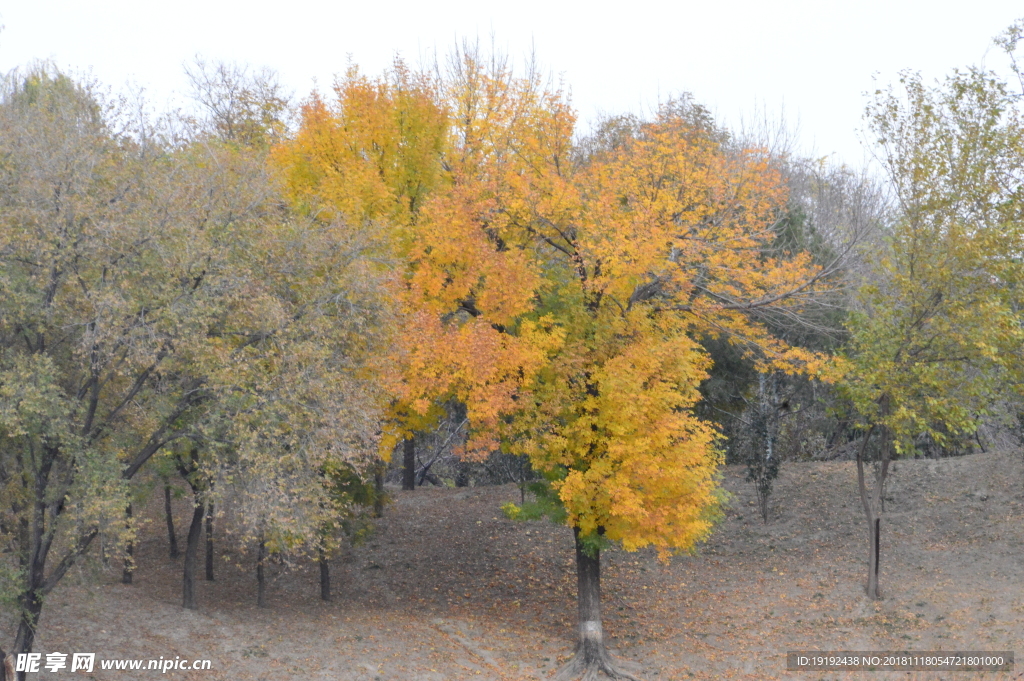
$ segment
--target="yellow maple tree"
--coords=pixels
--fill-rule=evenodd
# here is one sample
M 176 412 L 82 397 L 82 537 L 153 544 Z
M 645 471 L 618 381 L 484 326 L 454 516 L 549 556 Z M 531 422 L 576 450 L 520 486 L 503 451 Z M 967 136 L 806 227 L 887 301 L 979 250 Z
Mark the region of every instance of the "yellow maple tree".
M 714 429 L 692 413 L 710 362 L 697 340 L 718 334 L 743 347 L 761 369 L 820 374 L 829 366 L 826 358 L 784 343 L 758 322 L 755 313 L 773 307 L 798 312 L 806 299 L 828 286 L 826 269 L 814 264 L 809 254 L 777 251 L 774 228 L 787 200 L 784 180 L 763 150 L 737 148 L 712 126 L 694 121 L 694 106 L 685 102 L 666 105 L 654 121 L 636 123 L 613 143 L 574 158 L 568 126 L 560 143 L 534 138 L 545 149 L 506 208 L 514 234 L 508 241 L 521 244 L 544 275 L 533 314 L 561 331 L 563 342 L 548 347 L 546 362 L 529 386 L 529 403 L 508 426 L 511 449 L 529 455 L 534 467 L 546 473 L 549 485 L 575 534 L 579 585 L 580 631 L 576 655 L 560 672 L 563 679 L 601 672 L 613 678 L 632 678 L 613 664 L 604 648 L 600 614 L 600 548 L 611 540 L 630 550 L 653 545 L 663 557 L 690 549 L 710 532 L 720 501 L 715 472 L 721 461 Z

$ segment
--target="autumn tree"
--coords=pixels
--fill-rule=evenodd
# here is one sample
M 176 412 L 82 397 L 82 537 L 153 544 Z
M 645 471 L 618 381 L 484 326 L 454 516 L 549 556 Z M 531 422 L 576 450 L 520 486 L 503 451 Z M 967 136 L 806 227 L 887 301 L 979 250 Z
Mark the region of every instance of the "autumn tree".
M 229 443 L 238 457 L 253 457 L 261 447 L 265 459 L 289 450 L 302 471 L 315 470 L 324 457 L 346 457 L 375 443 L 377 408 L 357 357 L 373 353 L 374 329 L 387 328 L 379 301 L 365 302 L 360 281 L 376 292 L 373 276 L 364 276 L 364 235 L 345 232 L 342 224 L 314 226 L 282 216 L 270 184 L 253 180 L 266 176 L 265 164 L 232 145 L 195 144 L 170 136 L 171 127 L 136 125 L 96 89 L 43 66 L 6 76 L 0 98 L 0 290 L 0 472 L 4 513 L 0 528 L 8 547 L 3 572 L 21 620 L 13 653 L 30 651 L 45 598 L 102 531 L 113 542 L 131 535 L 125 520 L 127 482 L 167 444 L 186 440 L 211 453 Z
M 195 529 L 186 549 L 185 606 L 195 607 L 188 582 L 194 578 L 193 534 L 198 537 L 202 506 L 231 513 L 240 529 L 240 543 L 258 547 L 257 574 L 262 578 L 264 558 L 273 553 L 316 556 L 324 570 L 334 539 L 326 530 L 348 515 L 353 500 L 336 494 L 333 470 L 350 470 L 372 479 L 366 460 L 376 450 L 381 406 L 378 385 L 368 364 L 385 351 L 392 326 L 381 268 L 372 261 L 379 234 L 365 225 L 347 222 L 342 214 L 313 216 L 284 209 L 279 179 L 267 166 L 270 144 L 280 135 L 282 98 L 273 78 L 264 71 L 248 77 L 245 68 L 201 65 L 190 74 L 210 115 L 176 153 L 203 155 L 236 180 L 231 186 L 250 209 L 250 218 L 233 233 L 224 261 L 225 273 L 245 301 L 227 298 L 215 323 L 203 331 L 212 341 L 210 354 L 195 363 L 208 385 L 217 387 L 217 400 L 209 403 L 188 425 L 186 453 L 179 457 L 196 493 Z M 232 114 L 225 92 L 239 100 L 240 114 Z M 244 121 L 244 136 L 222 120 Z M 259 603 L 265 604 L 264 582 L 258 579 Z
M 632 549 L 654 544 L 664 555 L 690 548 L 709 531 L 717 503 L 714 473 L 719 459 L 713 429 L 691 413 L 709 362 L 693 336 L 724 333 L 768 369 L 814 372 L 822 368 L 821 358 L 776 339 L 750 315 L 768 309 L 798 310 L 828 283 L 835 270 L 814 265 L 809 256 L 770 248 L 785 189 L 763 153 L 753 149 L 730 150 L 703 110 L 683 104 L 667 106 L 658 120 L 622 130 L 581 153 L 573 144 L 575 116 L 560 90 L 545 89 L 536 74 L 514 79 L 505 63 L 486 62 L 464 54 L 450 64 L 445 84 L 455 132 L 451 164 L 461 171 L 453 185 L 459 192 L 430 202 L 410 258 L 413 272 L 409 286 L 439 316 L 461 311 L 467 323 L 487 323 L 514 353 L 515 361 L 495 361 L 528 377 L 524 385 L 508 391 L 505 405 L 488 413 L 509 415 L 498 422 L 507 444 L 546 473 L 576 537 L 580 614 L 580 645 L 563 674 L 619 673 L 606 654 L 600 625 L 599 550 L 607 540 Z M 469 212 L 456 201 L 460 196 L 480 197 Z M 470 422 L 486 427 L 470 409 Z M 461 368 L 458 354 L 449 363 Z
M 244 257 L 251 279 L 250 293 L 260 299 L 260 316 L 226 321 L 224 330 L 239 339 L 222 363 L 219 375 L 232 392 L 199 427 L 212 454 L 208 471 L 218 506 L 232 513 L 241 528 L 243 544 L 262 545 L 261 557 L 274 553 L 323 557 L 329 554 L 335 539 L 324 529 L 342 522 L 355 499 L 338 494 L 336 470 L 356 471 L 365 480 L 372 479 L 370 459 L 376 453 L 382 402 L 369 359 L 384 352 L 391 326 L 379 276 L 364 256 L 366 233 L 353 233 L 341 222 L 326 224 L 298 218 L 267 225 L 263 238 L 250 244 Z
M 787 206 L 773 228 L 776 236 L 771 248 L 777 251 L 810 252 L 814 263 L 833 272 L 832 286 L 807 299 L 799 313 L 792 309 L 769 310 L 758 318 L 773 334 L 791 344 L 818 352 L 831 353 L 842 347 L 848 336 L 844 325 L 851 300 L 864 267 L 861 255 L 878 236 L 887 206 L 880 182 L 867 175 L 827 161 L 799 158 L 778 137 L 762 133 L 753 139 L 774 139 L 770 155 L 788 190 Z M 714 362 L 709 380 L 702 385 L 703 402 L 696 407 L 701 416 L 719 423 L 728 438 L 726 456 L 733 463 L 746 463 L 749 481 L 754 483 L 763 520 L 768 523 L 771 491 L 784 459 L 821 456 L 837 439 L 847 437 L 845 422 L 831 415 L 841 400 L 832 385 L 803 374 L 791 375 L 779 371 L 757 372 L 753 362 L 723 338 L 703 341 Z
M 509 169 L 521 161 L 511 147 L 529 131 L 528 107 L 513 89 L 521 85 L 503 70 L 488 74 L 468 53 L 452 61 L 449 79 L 411 72 L 400 60 L 382 77 L 370 80 L 353 68 L 335 85 L 336 103 L 329 104 L 315 94 L 302 110 L 302 125 L 295 139 L 279 148 L 274 155 L 297 208 L 319 220 L 340 217 L 352 225 L 376 225 L 389 236 L 379 257 L 392 265 L 391 295 L 401 316 L 402 333 L 395 336 L 392 351 L 382 363 L 381 381 L 393 395 L 380 451 L 386 457 L 402 442 L 406 463 L 406 487 L 414 486 L 414 433 L 432 428 L 453 400 L 465 406 L 470 430 L 465 450 L 482 456 L 496 447 L 498 417 L 514 408 L 512 397 L 523 381 L 523 364 L 538 356 L 521 339 L 502 330 L 528 308 L 534 281 L 517 250 L 496 248 L 496 230 L 480 230 L 478 219 L 498 210 L 495 194 L 508 191 Z
M 611 540 L 632 550 L 653 544 L 664 556 L 690 548 L 709 532 L 718 504 L 715 472 L 720 459 L 715 429 L 692 413 L 710 363 L 697 338 L 723 334 L 763 370 L 815 373 L 823 367 L 822 358 L 776 338 L 755 316 L 772 310 L 797 312 L 829 283 L 834 271 L 814 263 L 810 255 L 772 247 L 786 190 L 764 151 L 732 147 L 703 110 L 684 102 L 667 105 L 655 121 L 636 121 L 583 148 L 574 145 L 575 116 L 563 92 L 546 86 L 535 70 L 516 78 L 507 61 L 462 48 L 438 68 L 431 95 L 445 116 L 439 163 L 441 177 L 412 220 L 391 209 L 375 214 L 388 220 L 396 267 L 394 294 L 403 311 L 405 328 L 391 367 L 392 427 L 385 430 L 385 451 L 435 418 L 440 406 L 453 399 L 465 405 L 470 428 L 464 456 L 484 454 L 502 440 L 512 453 L 524 455 L 550 478 L 550 487 L 575 534 L 579 583 L 580 645 L 564 676 L 595 673 L 620 674 L 606 653 L 600 624 L 599 551 Z M 378 146 L 354 145 L 343 114 L 327 112 L 314 98 L 296 142 L 282 158 L 296 195 L 325 211 L 340 210 L 357 215 L 373 196 L 401 196 L 393 184 L 376 184 L 381 167 L 363 167 Z M 344 183 L 346 157 L 359 166 Z M 326 115 L 328 127 L 313 125 Z
M 125 483 L 165 444 L 181 435 L 177 425 L 211 395 L 201 375 L 183 368 L 208 340 L 195 330 L 209 327 L 217 312 L 210 302 L 218 261 L 219 192 L 206 193 L 201 201 L 183 202 L 169 180 L 182 166 L 166 155 L 149 127 L 124 125 L 116 100 L 105 100 L 94 85 L 79 83 L 45 65 L 6 75 L 0 95 L 0 145 L 3 159 L 0 183 L 0 290 L 0 422 L 5 540 L 16 563 L 8 566 L 19 605 L 19 629 L 13 652 L 30 651 L 45 598 L 100 532 L 124 537 Z
M 844 384 L 865 434 L 857 456 L 858 485 L 868 526 L 869 556 L 866 590 L 870 598 L 880 598 L 882 495 L 892 457 L 914 455 L 918 438 L 925 436 L 942 446 L 955 436 L 973 433 L 980 417 L 989 410 L 1007 376 L 1017 383 L 1022 335 L 1019 315 L 1020 255 L 1024 239 L 1021 204 L 1024 139 L 1018 96 L 991 73 L 974 68 L 956 72 L 940 83 L 927 86 L 918 74 L 903 74 L 898 89 L 877 90 L 867 113 L 896 201 L 897 217 L 874 263 L 874 273 L 860 289 L 857 314 L 851 320 L 850 372 Z M 873 462 L 873 481 L 864 468 Z
M 210 62 L 198 57 L 192 64 L 186 65 L 185 70 L 191 86 L 191 97 L 200 108 L 196 115 L 188 122 L 210 137 L 249 148 L 265 147 L 280 140 L 287 131 L 291 103 L 284 91 L 275 72 L 266 68 L 254 70 L 247 66 L 229 62 Z
M 653 545 L 662 557 L 690 549 L 710 532 L 720 501 L 715 475 L 721 457 L 714 428 L 693 414 L 710 362 L 697 339 L 721 335 L 752 358 L 760 371 L 817 373 L 825 367 L 822 357 L 777 339 L 755 315 L 771 311 L 798 313 L 814 295 L 829 287 L 834 271 L 815 264 L 809 254 L 774 248 L 776 223 L 786 202 L 786 187 L 764 150 L 734 147 L 702 108 L 684 100 L 666 104 L 653 121 L 639 121 L 591 148 L 583 163 L 573 165 L 565 142 L 561 159 L 550 150 L 524 201 L 510 210 L 513 224 L 544 275 L 537 314 L 562 334 L 531 386 L 529 405 L 514 421 L 512 439 L 548 477 L 575 534 L 579 591 L 580 637 L 575 656 L 559 674 L 564 678 L 597 674 L 629 678 L 613 664 L 605 651 L 600 616 L 600 549 L 612 541 L 630 550 Z
M 426 199 L 445 182 L 441 156 L 446 143 L 447 114 L 438 101 L 434 80 L 411 71 L 400 59 L 379 79 L 368 78 L 352 65 L 334 85 L 335 100 L 331 103 L 315 92 L 301 108 L 299 133 L 275 150 L 274 159 L 296 211 L 317 220 L 342 220 L 359 230 L 372 225 L 389 233 L 376 255 L 383 262 L 394 262 L 415 238 L 415 226 Z M 403 489 L 415 488 L 415 430 L 427 427 L 438 414 L 436 409 L 418 420 L 407 416 L 407 405 L 396 397 L 392 410 L 400 426 L 404 468 Z M 409 328 L 395 340 L 398 345 L 414 342 L 416 328 Z M 383 456 L 390 456 L 393 438 L 380 448 Z

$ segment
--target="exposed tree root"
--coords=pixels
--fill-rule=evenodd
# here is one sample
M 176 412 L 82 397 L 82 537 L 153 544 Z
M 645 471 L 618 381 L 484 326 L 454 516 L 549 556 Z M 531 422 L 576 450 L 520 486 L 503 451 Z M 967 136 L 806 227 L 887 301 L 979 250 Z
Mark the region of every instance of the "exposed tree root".
M 632 681 L 642 681 L 639 678 L 618 667 L 603 647 L 597 652 L 590 646 L 578 645 L 575 654 L 566 664 L 561 667 L 551 681 L 599 681 L 603 679 L 610 679 Z

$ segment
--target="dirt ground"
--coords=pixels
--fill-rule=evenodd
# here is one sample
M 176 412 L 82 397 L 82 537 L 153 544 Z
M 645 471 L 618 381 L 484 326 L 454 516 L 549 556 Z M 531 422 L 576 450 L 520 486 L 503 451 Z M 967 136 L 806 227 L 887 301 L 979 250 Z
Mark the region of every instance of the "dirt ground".
M 884 601 L 871 603 L 863 594 L 868 539 L 851 462 L 785 464 L 773 498 L 774 521 L 765 526 L 756 511 L 754 492 L 739 466 L 724 469 L 724 486 L 734 495 L 723 523 L 696 556 L 680 556 L 663 566 L 651 552 L 606 551 L 603 555 L 604 628 L 614 654 L 643 679 L 965 679 L 978 673 L 786 672 L 787 650 L 1018 651 L 1024 632 L 1024 468 L 1020 453 L 1002 452 L 947 459 L 897 462 L 891 477 L 881 548 Z M 257 609 L 252 562 L 238 568 L 239 556 L 218 557 L 216 582 L 199 582 L 199 611 L 180 608 L 181 560 L 169 561 L 159 498 L 146 511 L 134 585 L 119 584 L 120 569 L 80 568 L 47 600 L 35 651 L 96 652 L 99 658 L 200 658 L 212 660 L 211 672 L 168 671 L 166 678 L 222 680 L 337 679 L 346 681 L 546 678 L 572 652 L 575 618 L 574 566 L 570 530 L 543 522 L 515 523 L 501 515 L 500 504 L 520 497 L 517 487 L 399 490 L 371 539 L 333 562 L 335 601 L 320 602 L 316 565 L 271 569 L 267 609 Z M 96 671 L 95 679 L 157 678 L 160 672 Z M 183 499 L 175 510 L 181 545 L 189 510 Z M 984 679 L 1024 678 L 1024 658 L 1013 673 L 985 673 Z M 67 677 L 90 678 L 80 671 Z

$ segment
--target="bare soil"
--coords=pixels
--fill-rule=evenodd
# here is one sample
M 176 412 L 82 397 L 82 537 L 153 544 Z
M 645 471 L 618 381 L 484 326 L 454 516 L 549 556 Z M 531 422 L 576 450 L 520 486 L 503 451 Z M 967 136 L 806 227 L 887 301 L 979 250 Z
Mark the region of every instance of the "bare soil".
M 883 601 L 871 602 L 863 595 L 868 537 L 851 462 L 785 464 L 775 489 L 772 522 L 765 526 L 756 511 L 754 491 L 739 467 L 724 468 L 724 485 L 733 495 L 726 518 L 696 555 L 676 557 L 665 566 L 650 552 L 607 551 L 603 555 L 604 628 L 613 653 L 631 671 L 645 679 L 838 679 L 964 679 L 980 674 L 923 672 L 787 673 L 787 650 L 1015 651 L 1024 656 L 1024 466 L 1018 452 L 998 452 L 949 459 L 897 461 L 891 477 L 881 545 Z M 81 567 L 47 600 L 35 648 L 39 652 L 96 652 L 99 658 L 200 658 L 212 660 L 211 672 L 168 671 L 166 678 L 262 680 L 295 679 L 381 680 L 546 679 L 573 650 L 575 621 L 575 579 L 571 531 L 545 522 L 511 522 L 498 507 L 520 496 L 516 486 L 399 491 L 369 541 L 337 558 L 332 565 L 335 601 L 320 602 L 316 564 L 271 568 L 267 608 L 258 610 L 252 556 L 218 555 L 217 580 L 198 583 L 199 611 L 181 609 L 181 560 L 169 560 L 159 497 L 146 510 L 133 585 L 120 585 L 120 566 Z M 96 671 L 95 679 L 158 678 L 160 672 Z M 178 536 L 183 548 L 190 508 L 184 499 L 175 508 Z M 1013 673 L 985 673 L 985 679 L 1024 678 L 1024 658 Z

